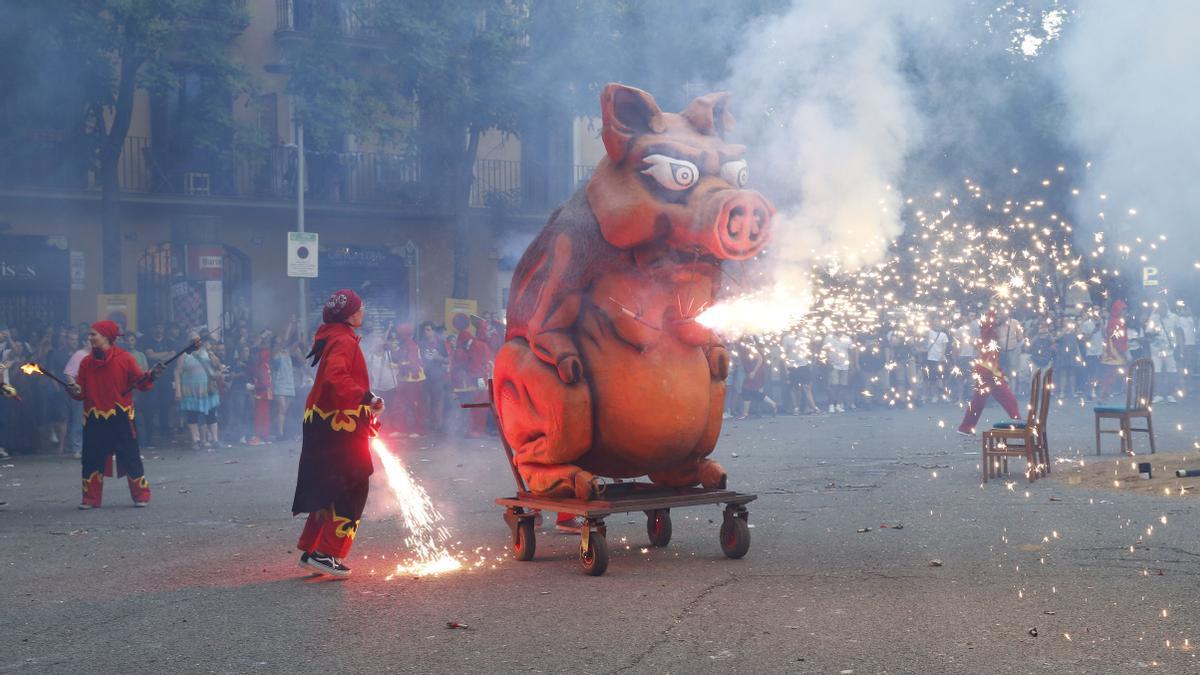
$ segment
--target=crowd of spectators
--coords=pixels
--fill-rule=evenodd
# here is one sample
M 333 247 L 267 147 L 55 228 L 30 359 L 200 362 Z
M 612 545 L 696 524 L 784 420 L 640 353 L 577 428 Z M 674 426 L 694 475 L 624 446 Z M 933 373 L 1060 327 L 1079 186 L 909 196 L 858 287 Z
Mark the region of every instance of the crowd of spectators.
M 726 413 L 731 418 L 784 413 L 799 415 L 831 414 L 876 408 L 916 408 L 941 401 L 964 406 L 972 394 L 971 362 L 977 355 L 980 314 L 963 314 L 916 332 L 900 326 L 883 327 L 873 333 L 854 335 L 836 332 L 809 339 L 791 333 L 778 340 L 752 336 L 733 344 Z M 1022 314 L 999 318 L 1001 365 L 1015 393 L 1026 395 L 1035 370 L 1053 366 L 1058 395 L 1096 401 L 1124 394 L 1111 383 L 1106 387 L 1104 352 L 1110 326 L 1110 309 L 1094 305 L 1072 313 Z M 1112 361 L 1127 364 L 1138 358 L 1151 358 L 1155 366 L 1155 403 L 1173 403 L 1187 393 L 1187 376 L 1197 373 L 1197 323 L 1188 306 L 1150 305 L 1122 317 L 1119 331 L 1128 347 Z
M 834 332 L 808 340 L 794 333 L 778 338 L 747 337 L 732 345 L 726 416 L 735 418 L 783 413 L 799 415 L 832 414 L 876 408 L 914 408 L 942 401 L 962 405 L 971 397 L 971 362 L 976 355 L 980 316 L 968 313 L 916 333 L 895 326 L 860 336 Z M 177 445 L 200 449 L 298 439 L 312 374 L 305 357 L 309 344 L 293 320 L 277 332 L 267 328 L 254 332 L 241 322 L 216 334 L 175 324 L 153 324 L 144 333 L 126 332 L 117 344 L 131 353 L 144 371 L 196 340 L 201 347 L 175 361 L 152 390 L 135 395 L 138 429 L 143 448 Z M 450 434 L 476 437 L 496 432 L 487 410 L 462 410 L 460 404 L 484 401 L 494 356 L 503 341 L 503 325 L 493 313 L 480 316 L 458 315 L 452 325 L 369 322 L 364 326 L 362 345 L 374 391 L 386 400 L 384 430 L 393 437 Z M 74 377 L 87 350 L 87 324 L 27 330 L 0 326 L 0 380 L 16 389 L 21 399 L 0 398 L 0 456 L 40 452 L 78 454 L 81 444 L 81 409 L 50 379 L 23 373 L 18 366 L 30 361 L 65 379 Z M 1034 370 L 1054 365 L 1059 394 L 1097 401 L 1121 393 L 1105 379 L 1105 343 L 1113 329 L 1109 308 L 1095 306 L 1073 313 L 1000 317 L 1001 365 L 1017 395 L 1026 394 Z M 1155 360 L 1156 403 L 1174 402 L 1187 393 L 1187 377 L 1197 369 L 1197 321 L 1187 306 L 1150 305 L 1120 318 L 1124 364 L 1143 356 Z
M 143 449 L 180 445 L 197 450 L 298 439 L 313 371 L 305 360 L 311 338 L 300 336 L 295 319 L 277 332 L 267 328 L 254 332 L 241 323 L 211 334 L 206 328 L 156 322 L 143 332 L 125 331 L 116 344 L 130 353 L 144 371 L 195 341 L 200 348 L 175 360 L 150 391 L 134 393 L 138 435 Z M 479 436 L 496 431 L 486 412 L 462 411 L 458 404 L 484 401 L 492 360 L 503 339 L 503 328 L 491 313 L 476 317 L 462 316 L 457 328 L 424 321 L 415 332 L 411 324 L 395 322 L 365 324 L 362 344 L 374 389 L 387 401 L 383 430 L 394 437 L 446 433 Z M 0 382 L 10 384 L 20 399 L 0 397 L 0 459 L 12 454 L 55 453 L 79 455 L 81 447 L 81 408 L 52 379 L 22 372 L 20 366 L 31 361 L 68 382 L 78 374 L 79 365 L 88 352 L 87 323 L 76 326 L 0 327 Z

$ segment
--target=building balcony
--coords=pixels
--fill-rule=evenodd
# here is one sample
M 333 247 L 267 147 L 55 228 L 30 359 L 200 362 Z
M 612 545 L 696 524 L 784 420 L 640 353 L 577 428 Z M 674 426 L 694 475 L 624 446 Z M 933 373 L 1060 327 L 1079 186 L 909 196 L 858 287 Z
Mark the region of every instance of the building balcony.
M 377 0 L 358 0 L 349 3 L 332 0 L 276 0 L 276 35 L 284 39 L 304 36 L 316 31 L 326 31 L 344 39 L 369 41 L 378 39 L 378 32 L 372 24 L 371 16 L 377 5 Z
M 118 181 L 124 195 L 178 199 L 190 202 L 229 200 L 286 204 L 296 201 L 297 155 L 295 146 L 277 146 L 244 154 L 236 159 L 219 161 L 169 159 L 146 137 L 128 136 L 118 163 Z M 448 205 L 437 204 L 414 156 L 377 152 L 322 153 L 306 151 L 306 200 L 315 206 L 364 206 L 416 208 L 435 213 L 453 211 Z M 471 208 L 501 209 L 520 214 L 539 215 L 549 211 L 589 178 L 594 167 L 581 165 L 543 166 L 521 161 L 480 159 L 475 163 L 469 202 Z M 7 152 L 9 161 L 0 164 L 0 190 L 19 190 L 46 193 L 99 193 L 100 185 L 95 170 L 85 163 L 64 161 L 81 153 L 62 146 L 63 141 L 49 138 L 24 143 L 19 152 Z

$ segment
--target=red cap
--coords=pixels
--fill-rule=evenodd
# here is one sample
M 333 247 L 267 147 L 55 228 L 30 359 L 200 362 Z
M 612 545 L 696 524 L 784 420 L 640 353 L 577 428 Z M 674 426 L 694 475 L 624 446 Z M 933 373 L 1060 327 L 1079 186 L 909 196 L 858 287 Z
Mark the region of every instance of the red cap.
M 120 329 L 119 325 L 112 321 L 108 320 L 102 320 L 91 325 L 92 329 L 107 339 L 110 343 L 114 343 L 120 334 Z
M 341 289 L 334 292 L 325 303 L 322 315 L 324 323 L 333 323 L 344 322 L 357 312 L 362 306 L 362 299 L 352 289 Z

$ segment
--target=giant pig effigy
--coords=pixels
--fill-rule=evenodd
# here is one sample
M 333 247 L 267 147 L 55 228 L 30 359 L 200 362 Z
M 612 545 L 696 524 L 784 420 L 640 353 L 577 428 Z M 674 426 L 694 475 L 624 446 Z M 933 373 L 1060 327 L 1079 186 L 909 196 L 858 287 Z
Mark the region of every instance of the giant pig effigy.
M 734 121 L 727 109 L 727 93 L 701 95 L 679 113 L 663 113 L 648 92 L 618 84 L 608 84 L 601 93 L 602 137 L 606 155 L 586 185 L 555 211 L 516 267 L 508 307 L 506 341 L 494 359 L 494 398 L 502 434 L 513 449 L 516 467 L 532 492 L 547 496 L 592 499 L 603 489 L 598 477 L 625 478 L 647 475 L 654 483 L 671 486 L 725 487 L 726 471 L 709 457 L 720 433 L 729 354 L 717 337 L 695 319 L 717 299 L 724 261 L 749 259 L 761 251 L 769 239 L 773 207 L 760 193 L 746 189 L 745 147 L 725 141 Z

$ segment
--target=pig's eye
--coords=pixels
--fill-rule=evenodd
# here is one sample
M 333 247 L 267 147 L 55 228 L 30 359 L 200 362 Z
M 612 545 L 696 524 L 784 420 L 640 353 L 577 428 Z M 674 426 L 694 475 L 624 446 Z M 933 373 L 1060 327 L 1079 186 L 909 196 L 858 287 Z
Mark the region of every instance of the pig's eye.
M 744 187 L 748 181 L 748 166 L 746 160 L 737 160 L 724 163 L 721 167 L 720 174 L 722 178 L 735 187 L 740 188 Z
M 699 177 L 699 172 L 695 164 L 686 160 L 673 158 L 662 155 L 655 154 L 644 157 L 643 161 L 650 165 L 642 173 L 652 176 L 665 188 L 670 190 L 679 191 L 690 189 L 697 181 Z

